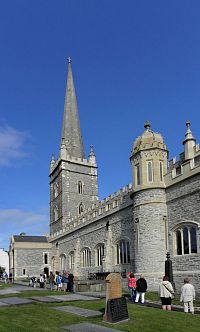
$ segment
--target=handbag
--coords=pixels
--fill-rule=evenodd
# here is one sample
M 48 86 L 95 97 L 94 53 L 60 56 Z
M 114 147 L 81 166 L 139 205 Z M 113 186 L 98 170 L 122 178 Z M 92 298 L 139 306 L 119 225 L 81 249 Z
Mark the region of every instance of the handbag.
M 169 291 L 170 295 L 171 293 L 171 298 L 174 299 L 175 295 L 174 297 L 174 293 L 173 293 L 167 288 L 165 284 L 162 285 Z

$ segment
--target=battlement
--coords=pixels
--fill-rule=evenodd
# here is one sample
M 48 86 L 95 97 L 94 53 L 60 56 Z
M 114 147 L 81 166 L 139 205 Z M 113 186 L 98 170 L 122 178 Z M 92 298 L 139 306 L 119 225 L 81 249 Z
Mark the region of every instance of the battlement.
M 132 185 L 130 184 L 125 186 L 116 192 L 113 193 L 107 197 L 100 201 L 95 202 L 94 204 L 83 212 L 81 216 L 73 218 L 68 219 L 65 224 L 63 229 L 55 233 L 49 237 L 49 242 L 53 241 L 61 236 L 63 236 L 70 233 L 76 229 L 83 227 L 86 223 L 88 224 L 93 222 L 115 212 L 132 204 L 132 201 L 130 197 L 130 193 L 132 192 Z
M 65 159 L 59 157 L 58 159 L 52 162 L 51 160 L 50 169 L 50 173 L 51 173 L 55 170 L 58 165 L 60 161 L 65 161 L 71 163 L 79 164 L 91 167 L 95 167 L 98 166 L 94 163 L 89 162 L 87 159 L 78 158 L 72 157 L 68 157 Z
M 194 158 L 189 160 L 185 160 L 184 156 L 184 152 L 179 155 L 180 159 L 176 161 L 176 157 L 172 158 L 168 163 L 168 167 L 167 172 L 165 175 L 165 181 L 166 187 L 167 187 L 175 183 L 183 180 L 200 172 L 200 150 L 199 145 L 195 145 L 195 154 Z

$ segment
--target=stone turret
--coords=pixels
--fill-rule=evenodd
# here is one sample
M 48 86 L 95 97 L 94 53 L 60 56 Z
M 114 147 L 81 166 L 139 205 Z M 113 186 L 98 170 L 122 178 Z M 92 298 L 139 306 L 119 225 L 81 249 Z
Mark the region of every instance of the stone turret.
M 183 142 L 184 148 L 185 160 L 193 159 L 194 158 L 195 150 L 196 141 L 192 134 L 190 127 L 190 121 L 187 121 L 186 124 L 187 130 L 185 134 L 185 138 Z
M 156 187 L 161 188 L 165 188 L 164 177 L 165 172 L 166 174 L 167 164 L 167 150 L 161 134 L 152 131 L 150 124 L 148 121 L 144 124 L 145 130 L 142 135 L 137 138 L 134 143 L 132 152 L 131 157 L 131 161 L 133 173 L 133 190 L 136 191 L 144 189 L 154 188 Z
M 164 175 L 166 171 L 167 163 L 167 157 L 168 153 L 163 139 L 161 135 L 151 130 L 150 123 L 146 121 L 145 126 L 145 130 L 142 135 L 138 137 L 134 143 L 131 158 L 133 178 L 133 195 L 132 193 L 133 205 L 134 235 L 134 249 L 135 271 L 136 274 L 144 273 L 149 283 L 156 288 L 164 272 L 164 263 L 168 244 L 167 235 L 167 212 L 165 188 Z

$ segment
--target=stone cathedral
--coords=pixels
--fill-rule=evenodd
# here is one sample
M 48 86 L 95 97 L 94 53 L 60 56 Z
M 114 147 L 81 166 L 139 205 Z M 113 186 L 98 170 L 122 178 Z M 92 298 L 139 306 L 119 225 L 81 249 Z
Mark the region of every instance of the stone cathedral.
M 170 253 L 173 266 L 173 277 L 177 290 L 183 283 L 184 277 L 189 277 L 200 294 L 200 149 L 190 129 L 190 122 L 186 122 L 186 132 L 183 141 L 183 151 L 178 159 L 168 160 L 168 151 L 163 138 L 161 134 L 153 131 L 149 122 L 145 123 L 143 133 L 134 142 L 130 158 L 130 166 L 132 170 L 132 183 L 100 201 L 98 197 L 98 179 L 96 158 L 94 150 L 91 145 L 89 156 L 85 157 L 73 78 L 71 60 L 68 59 L 68 71 L 59 156 L 57 160 L 52 156 L 50 167 L 50 233 L 48 239 L 48 248 L 41 250 L 48 253 L 48 262 L 46 268 L 53 271 L 69 270 L 80 279 L 86 279 L 91 274 L 102 272 L 120 272 L 125 276 L 127 272 L 134 271 L 137 276 L 142 273 L 147 280 L 149 289 L 156 290 L 165 270 L 166 252 Z M 40 270 L 46 266 L 40 264 Z

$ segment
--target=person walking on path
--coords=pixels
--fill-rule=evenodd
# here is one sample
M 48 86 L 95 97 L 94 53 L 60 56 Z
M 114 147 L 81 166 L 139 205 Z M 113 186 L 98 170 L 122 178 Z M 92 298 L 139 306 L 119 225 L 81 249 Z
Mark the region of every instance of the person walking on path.
M 161 300 L 163 310 L 167 310 L 171 311 L 171 306 L 172 298 L 174 298 L 174 290 L 172 285 L 170 281 L 168 276 L 164 276 L 162 282 L 159 287 L 159 292 Z
M 193 301 L 195 300 L 195 289 L 193 285 L 191 284 L 190 283 L 188 278 L 185 278 L 184 280 L 184 284 L 181 289 L 181 293 L 180 302 L 184 301 L 183 302 L 184 306 L 184 312 L 187 313 L 188 313 L 188 309 L 193 315 L 194 313 Z
M 133 302 L 135 301 L 135 297 L 136 283 L 137 279 L 134 277 L 134 273 L 133 272 L 129 272 L 127 275 L 128 283 L 128 288 L 130 292 L 130 301 Z
M 145 279 L 142 274 L 141 274 L 139 279 L 136 282 L 136 296 L 135 303 L 138 303 L 140 296 L 141 298 L 141 303 L 143 304 L 145 300 L 145 293 L 147 289 L 147 283 Z

